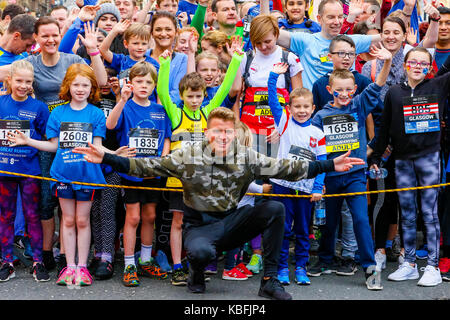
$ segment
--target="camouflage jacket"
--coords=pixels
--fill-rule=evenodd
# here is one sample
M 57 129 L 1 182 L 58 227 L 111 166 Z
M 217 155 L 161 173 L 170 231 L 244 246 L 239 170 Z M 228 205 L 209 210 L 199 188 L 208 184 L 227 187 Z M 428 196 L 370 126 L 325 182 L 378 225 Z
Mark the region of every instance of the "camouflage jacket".
M 154 177 L 158 176 L 175 177 L 182 181 L 184 203 L 194 210 L 206 212 L 224 212 L 236 208 L 239 202 L 246 192 L 250 183 L 255 180 L 260 179 L 275 178 L 292 181 L 308 178 L 308 168 L 310 164 L 304 160 L 297 161 L 285 159 L 277 159 L 265 156 L 248 147 L 240 146 L 235 139 L 231 152 L 227 153 L 226 157 L 218 157 L 213 154 L 206 141 L 179 149 L 162 158 L 143 158 L 129 159 L 129 175 L 140 177 Z

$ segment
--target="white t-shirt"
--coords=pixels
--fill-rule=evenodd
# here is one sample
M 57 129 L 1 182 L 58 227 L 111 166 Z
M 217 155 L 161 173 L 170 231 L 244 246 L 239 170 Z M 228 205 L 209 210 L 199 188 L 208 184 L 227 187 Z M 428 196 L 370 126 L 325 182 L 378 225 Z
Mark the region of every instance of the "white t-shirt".
M 249 76 L 248 80 L 251 87 L 267 87 L 269 75 L 272 70 L 274 64 L 282 62 L 282 48 L 278 45 L 277 48 L 271 55 L 263 55 L 259 50 L 255 49 L 256 52 L 249 68 Z M 303 67 L 298 57 L 289 51 L 288 58 L 290 76 L 293 77 L 303 70 Z M 284 76 L 279 76 L 277 83 L 277 88 L 286 88 Z M 247 60 L 247 55 L 244 56 L 240 65 L 240 70 L 243 75 L 244 73 Z

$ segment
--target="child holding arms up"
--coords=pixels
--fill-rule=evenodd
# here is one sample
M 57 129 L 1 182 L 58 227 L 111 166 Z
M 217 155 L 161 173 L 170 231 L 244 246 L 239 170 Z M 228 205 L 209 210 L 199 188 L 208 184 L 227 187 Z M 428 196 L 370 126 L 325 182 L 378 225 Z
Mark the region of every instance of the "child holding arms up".
M 89 66 L 80 64 L 73 64 L 68 69 L 61 86 L 60 98 L 70 102 L 53 109 L 47 124 L 46 135 L 49 141 L 42 141 L 28 137 L 20 132 L 9 136 L 14 145 L 27 145 L 44 151 L 57 152 L 50 171 L 51 177 L 60 181 L 52 184 L 52 192 L 58 198 L 62 210 L 63 222 L 63 233 L 62 240 L 64 244 L 67 266 L 60 273 L 57 281 L 59 285 L 73 285 L 82 286 L 92 284 L 92 278 L 86 266 L 89 253 L 91 236 L 90 219 L 90 212 L 95 190 L 99 187 L 70 184 L 74 181 L 105 184 L 105 181 L 100 166 L 95 164 L 89 163 L 80 155 L 72 153 L 72 149 L 77 146 L 87 146 L 89 142 L 100 147 L 106 131 L 104 113 L 92 104 L 97 102 L 99 98 L 99 88 L 93 71 Z M 78 264 L 75 263 L 76 252 L 78 252 Z
M 20 130 L 33 139 L 40 140 L 45 133 L 45 129 L 49 114 L 47 106 L 43 103 L 30 97 L 34 76 L 34 67 L 24 59 L 11 63 L 11 75 L 5 80 L 8 90 L 6 95 L 0 96 L 0 160 L 0 170 L 35 175 L 41 175 L 37 149 L 30 147 L 11 147 L 7 134 L 11 131 Z M 33 264 L 32 271 L 35 281 L 46 281 L 50 280 L 48 273 L 42 262 L 42 228 L 39 213 L 40 184 L 38 180 L 0 174 L 0 233 L 3 237 L 1 248 L 3 263 L 0 269 L 0 281 L 7 281 L 15 276 L 13 264 L 14 223 L 16 214 L 17 194 L 20 189 L 24 217 L 27 225 L 27 233 L 30 237 L 33 256 Z
M 151 102 L 148 98 L 154 91 L 157 79 L 157 71 L 149 62 L 141 61 L 131 68 L 129 77 L 131 82 L 123 87 L 120 100 L 111 112 L 106 122 L 107 129 L 116 130 L 120 145 L 136 148 L 136 157 L 159 157 L 169 154 L 171 130 L 170 122 L 164 109 L 161 105 Z M 156 206 L 160 198 L 160 191 L 154 191 L 125 189 L 126 218 L 124 228 L 124 254 L 125 264 L 123 282 L 124 286 L 133 287 L 140 285 L 137 275 L 137 268 L 135 264 L 134 252 L 136 240 L 136 230 L 142 218 L 141 235 L 141 255 L 139 259 L 140 272 L 145 276 L 160 279 L 167 279 L 167 273 L 163 272 L 155 264 L 151 257 L 155 218 L 156 218 Z M 154 178 L 145 180 L 121 174 L 122 178 L 122 184 L 131 186 L 160 187 L 160 178 Z
M 315 108 L 312 94 L 307 88 L 296 88 L 290 93 L 288 109 L 290 116 L 286 115 L 277 97 L 276 86 L 278 76 L 287 71 L 289 65 L 285 63 L 279 63 L 274 65 L 273 69 L 269 76 L 268 84 L 269 94 L 269 105 L 275 121 L 277 131 L 281 133 L 280 144 L 277 158 L 300 159 L 309 161 L 326 160 L 325 139 L 322 130 L 311 124 L 311 117 Z M 296 264 L 295 275 L 296 283 L 302 285 L 309 285 L 310 281 L 306 273 L 306 266 L 309 256 L 309 224 L 311 217 L 312 202 L 321 200 L 325 174 L 320 174 L 316 178 L 294 182 L 272 179 L 275 194 L 311 194 L 312 198 L 293 198 L 281 197 L 277 199 L 283 203 L 286 209 L 285 232 L 279 263 L 278 278 L 281 283 L 286 285 L 290 284 L 288 264 L 290 236 L 293 230 L 296 238 L 295 255 Z
M 383 47 L 372 49 L 372 54 L 385 61 L 382 70 L 378 76 L 375 83 L 371 84 L 360 94 L 353 98 L 356 88 L 353 74 L 347 70 L 335 70 L 330 77 L 327 89 L 333 96 L 333 101 L 328 104 L 314 116 L 312 123 L 324 131 L 328 159 L 333 159 L 343 152 L 352 150 L 354 155 L 366 160 L 366 134 L 365 123 L 367 115 L 376 107 L 381 88 L 385 83 L 389 72 L 392 60 L 392 54 Z M 367 199 L 365 195 L 345 197 L 352 216 L 354 228 L 360 255 L 360 260 L 366 276 L 366 285 L 369 290 L 382 290 L 380 270 L 376 270 L 375 266 L 373 242 L 368 218 L 367 205 Z M 339 197 L 326 198 L 326 208 L 327 216 L 326 223 L 322 231 L 322 236 L 319 251 L 319 260 L 317 264 L 309 268 L 308 275 L 319 276 L 323 273 L 329 273 L 333 271 L 331 267 L 335 249 L 336 228 L 340 218 L 342 203 L 345 198 Z M 366 183 L 365 166 L 359 164 L 344 174 L 327 174 L 325 181 L 325 186 L 328 193 L 333 194 L 366 191 Z

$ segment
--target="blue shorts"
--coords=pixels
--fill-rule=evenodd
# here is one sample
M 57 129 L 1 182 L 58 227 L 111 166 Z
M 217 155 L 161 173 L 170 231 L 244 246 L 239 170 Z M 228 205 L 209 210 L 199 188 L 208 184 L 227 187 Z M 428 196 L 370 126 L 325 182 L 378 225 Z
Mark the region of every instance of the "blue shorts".
M 61 183 L 62 182 L 58 182 L 53 186 L 52 190 L 52 194 L 56 197 L 66 199 L 74 199 L 78 201 L 93 201 L 94 199 L 95 189 L 85 189 L 75 190 L 73 189 L 71 184 Z

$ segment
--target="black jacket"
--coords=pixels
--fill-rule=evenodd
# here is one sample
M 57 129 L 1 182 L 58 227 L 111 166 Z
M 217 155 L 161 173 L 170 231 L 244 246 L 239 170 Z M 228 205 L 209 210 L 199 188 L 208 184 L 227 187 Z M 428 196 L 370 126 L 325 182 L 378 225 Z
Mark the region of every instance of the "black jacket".
M 403 106 L 405 102 L 405 98 L 412 97 L 436 95 L 439 109 L 439 121 L 443 121 L 444 117 L 444 110 L 448 94 L 450 90 L 450 72 L 432 79 L 425 79 L 413 89 L 406 82 L 401 84 L 394 85 L 390 87 L 385 97 L 384 106 L 379 133 L 371 159 L 371 163 L 379 164 L 383 153 L 387 145 L 391 144 L 393 148 L 393 156 L 397 159 L 414 159 L 422 156 L 426 154 L 440 150 L 441 131 L 428 132 L 424 133 L 414 133 L 406 134 L 405 129 L 405 118 Z

